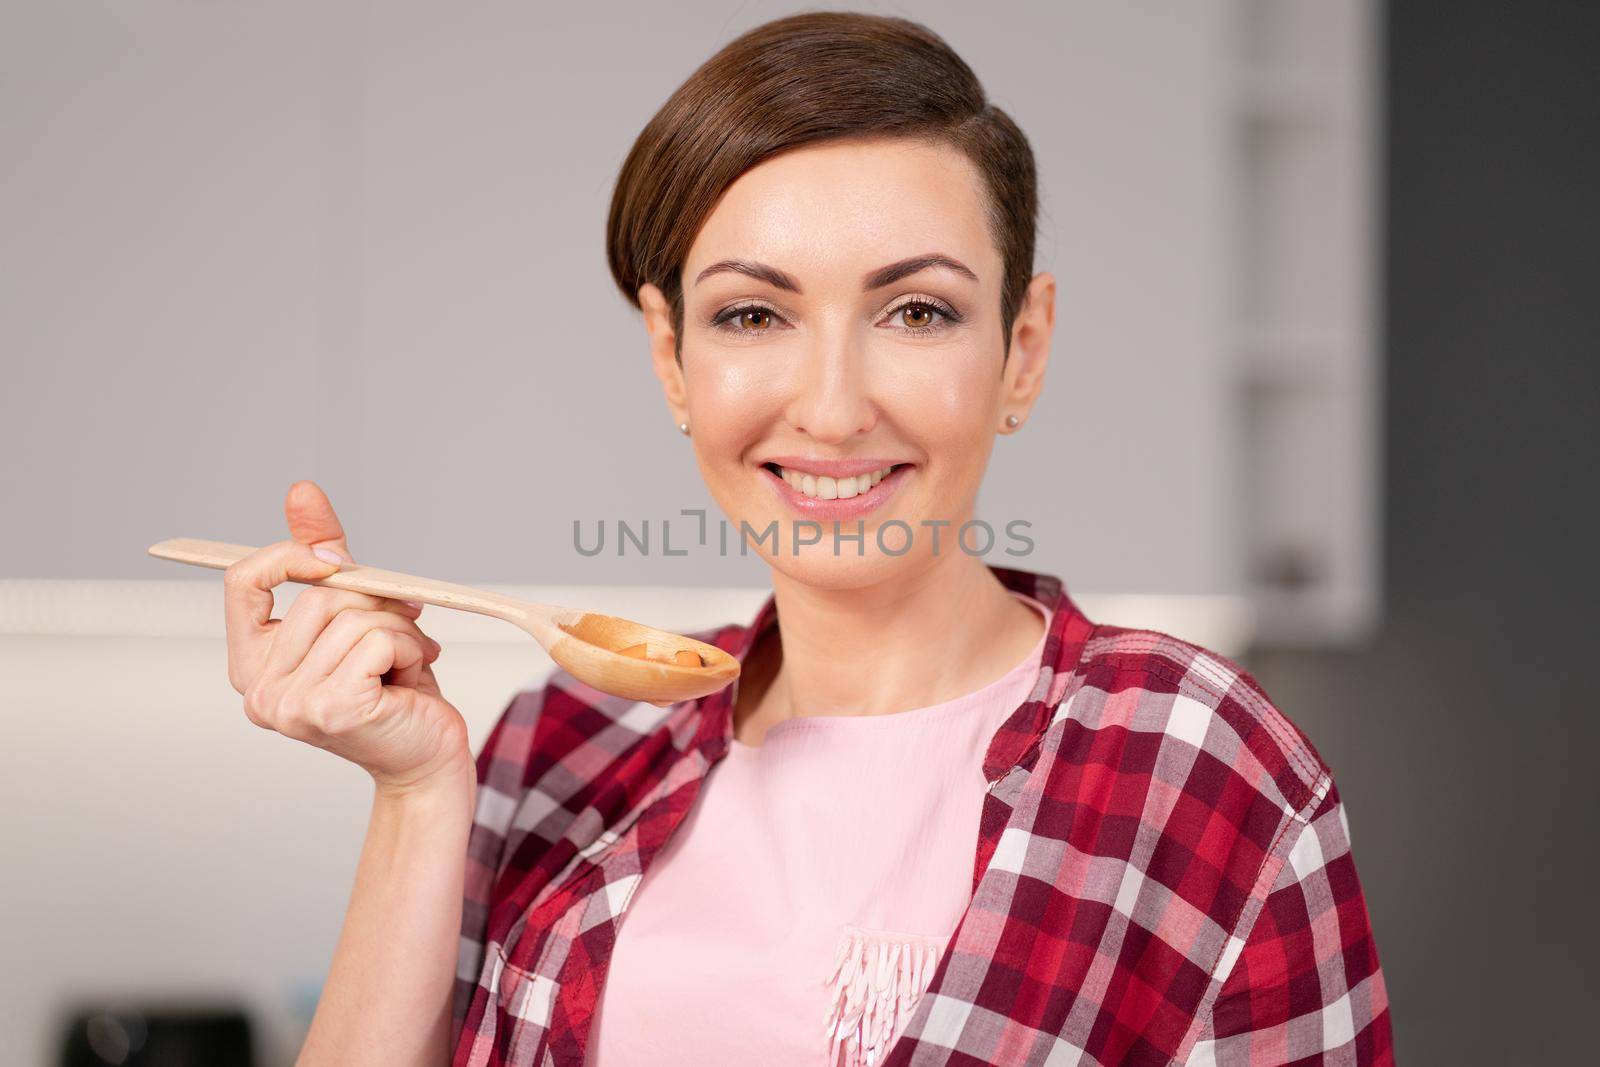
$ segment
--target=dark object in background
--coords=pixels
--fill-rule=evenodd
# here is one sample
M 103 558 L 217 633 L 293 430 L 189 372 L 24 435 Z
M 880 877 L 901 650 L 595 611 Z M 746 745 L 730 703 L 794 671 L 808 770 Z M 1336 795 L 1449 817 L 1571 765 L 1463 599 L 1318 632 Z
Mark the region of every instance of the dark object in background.
M 63 1040 L 59 1063 L 63 1067 L 255 1067 L 249 1018 L 241 1008 L 224 1006 L 212 1008 L 97 1008 L 78 1011 L 71 1019 Z

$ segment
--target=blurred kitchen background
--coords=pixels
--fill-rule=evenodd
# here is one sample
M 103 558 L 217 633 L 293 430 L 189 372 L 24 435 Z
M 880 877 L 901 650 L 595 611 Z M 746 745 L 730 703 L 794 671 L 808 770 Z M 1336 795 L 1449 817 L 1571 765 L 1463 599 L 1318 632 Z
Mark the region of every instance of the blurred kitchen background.
M 716 512 L 648 370 L 642 329 L 605 272 L 602 229 L 615 171 L 642 124 L 693 68 L 739 31 L 800 8 L 786 3 L 684 0 L 671 5 L 201 0 L 0 0 L 0 492 L 0 674 L 6 760 L 0 779 L 0 1064 L 290 1064 L 314 1008 L 358 855 L 370 785 L 355 767 L 249 726 L 224 673 L 220 576 L 148 558 L 147 545 L 177 535 L 260 544 L 283 537 L 281 500 L 291 481 L 313 477 L 331 494 L 358 560 L 695 629 L 749 616 L 763 595 L 760 563 L 693 546 L 687 508 Z M 1593 5 L 1355 0 L 1097 0 L 834 5 L 907 15 L 945 35 L 1033 140 L 1045 208 L 1037 264 L 1059 278 L 1058 345 L 1044 400 L 1023 434 L 998 442 L 979 517 L 1031 522 L 1032 556 L 994 561 L 1060 574 L 1093 618 L 1165 630 L 1237 658 L 1312 738 L 1339 777 L 1387 977 L 1401 1062 L 1423 1064 L 1588 1063 L 1585 1019 L 1596 997 L 1592 772 L 1600 704 L 1586 684 L 1594 625 L 1600 254 L 1600 20 Z M 549 669 L 542 652 L 504 624 L 427 609 L 421 624 L 446 644 L 440 679 L 480 741 L 509 698 Z M 1092 523 L 1037 492 L 1041 479 L 1071 478 L 1098 507 Z M 616 554 L 616 522 L 653 527 L 651 552 Z M 574 522 L 589 542 L 604 520 L 613 539 L 599 556 L 575 550 Z M 687 554 L 661 555 L 664 521 Z

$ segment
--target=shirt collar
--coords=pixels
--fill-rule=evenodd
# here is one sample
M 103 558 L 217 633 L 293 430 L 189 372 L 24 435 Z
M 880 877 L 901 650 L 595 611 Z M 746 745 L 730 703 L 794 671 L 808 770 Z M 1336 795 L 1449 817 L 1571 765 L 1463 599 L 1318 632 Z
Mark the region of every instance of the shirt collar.
M 1069 595 L 1063 582 L 1055 575 L 990 565 L 990 569 L 1006 588 L 1032 597 L 1052 609 L 1051 622 L 1042 647 L 1039 680 L 1030 696 L 998 730 L 990 744 L 984 770 L 991 781 L 1018 764 L 1028 761 L 1063 695 L 1066 683 L 1078 661 L 1093 625 Z M 702 699 L 700 719 L 692 743 L 712 764 L 725 755 L 732 741 L 732 709 L 740 679 Z M 775 597 L 770 593 L 749 625 L 726 627 L 712 641 L 743 663 L 761 636 L 777 624 Z

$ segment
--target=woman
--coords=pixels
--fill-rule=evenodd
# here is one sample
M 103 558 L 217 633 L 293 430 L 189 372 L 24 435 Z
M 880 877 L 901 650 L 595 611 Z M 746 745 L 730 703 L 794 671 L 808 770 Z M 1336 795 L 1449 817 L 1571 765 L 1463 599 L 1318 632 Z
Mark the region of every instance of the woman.
M 563 674 L 511 701 L 474 766 L 459 713 L 439 695 L 416 606 L 312 588 L 274 623 L 270 588 L 287 577 L 321 577 L 349 557 L 342 528 L 318 487 L 298 482 L 286 505 L 292 537 L 229 568 L 230 673 L 254 721 L 343 755 L 374 775 L 376 800 L 346 922 L 302 1064 L 972 1063 L 1383 1063 L 1392 1061 L 1386 996 L 1336 788 L 1315 750 L 1236 664 L 1172 636 L 1092 624 L 1052 576 L 986 565 L 964 538 L 995 435 L 1021 429 L 1042 386 L 1053 326 L 1054 278 L 1032 273 L 1036 196 L 1029 144 L 942 40 L 916 23 L 861 15 L 807 13 L 769 23 L 738 38 L 695 73 L 645 128 L 620 172 L 607 230 L 611 269 L 624 294 L 642 309 L 654 371 L 717 503 L 772 567 L 773 594 L 752 622 L 703 635 L 742 659 L 739 682 L 712 696 L 662 709 L 603 696 Z

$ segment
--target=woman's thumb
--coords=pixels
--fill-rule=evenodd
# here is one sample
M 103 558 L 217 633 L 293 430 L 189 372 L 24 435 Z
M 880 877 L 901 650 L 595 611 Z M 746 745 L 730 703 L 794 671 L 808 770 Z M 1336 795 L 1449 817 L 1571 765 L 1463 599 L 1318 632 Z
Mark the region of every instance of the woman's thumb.
M 331 549 L 339 553 L 345 561 L 353 561 L 343 528 L 327 496 L 314 481 L 302 480 L 291 484 L 285 502 L 285 513 L 291 537 L 295 541 L 315 547 Z

